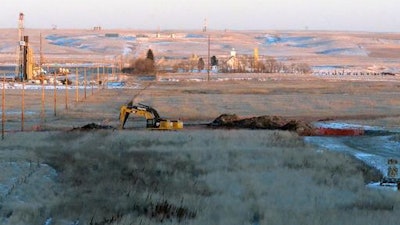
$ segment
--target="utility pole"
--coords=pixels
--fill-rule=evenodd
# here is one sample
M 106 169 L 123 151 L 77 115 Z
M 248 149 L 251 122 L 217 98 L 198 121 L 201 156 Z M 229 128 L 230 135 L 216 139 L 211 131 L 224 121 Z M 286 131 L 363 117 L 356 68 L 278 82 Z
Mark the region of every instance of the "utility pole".
M 208 57 L 208 61 L 207 76 L 207 81 L 210 81 L 210 41 L 211 43 L 210 39 L 210 35 L 208 35 L 208 55 L 207 59 Z
M 43 43 L 42 38 L 43 40 L 42 35 L 42 33 L 40 33 L 40 50 L 39 48 L 40 52 L 39 62 L 40 70 L 40 75 L 42 72 L 42 66 L 44 62 L 43 51 Z
M 44 83 L 45 79 L 44 78 L 44 74 L 42 72 L 43 55 L 42 54 L 42 33 L 40 33 L 40 50 L 39 67 L 39 74 L 42 86 L 41 106 L 41 115 L 42 123 L 44 123 L 45 119 L 45 92 Z

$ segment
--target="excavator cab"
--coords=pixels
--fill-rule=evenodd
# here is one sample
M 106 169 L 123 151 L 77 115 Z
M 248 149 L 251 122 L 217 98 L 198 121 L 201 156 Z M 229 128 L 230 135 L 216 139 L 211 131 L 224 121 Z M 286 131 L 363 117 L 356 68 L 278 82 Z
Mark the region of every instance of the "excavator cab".
M 183 128 L 183 122 L 179 120 L 174 120 L 164 119 L 160 118 L 158 112 L 153 108 L 149 106 L 141 104 L 134 105 L 132 101 L 127 104 L 122 106 L 120 110 L 120 129 L 124 129 L 124 126 L 130 114 L 136 114 L 134 115 L 145 117 L 146 121 L 146 127 L 151 129 L 164 130 L 177 130 Z
M 157 127 L 157 121 L 156 123 L 155 119 L 147 119 L 146 122 L 146 128 L 152 128 Z

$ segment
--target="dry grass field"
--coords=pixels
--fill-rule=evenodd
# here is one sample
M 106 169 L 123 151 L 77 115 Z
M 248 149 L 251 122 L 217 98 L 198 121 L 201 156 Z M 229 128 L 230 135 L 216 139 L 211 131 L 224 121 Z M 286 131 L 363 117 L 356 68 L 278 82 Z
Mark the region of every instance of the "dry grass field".
M 2 142 L 2 167 L 7 168 L 18 162 L 21 172 L 2 198 L 2 224 L 43 224 L 50 219 L 53 224 L 70 224 L 74 221 L 83 224 L 244 224 L 375 224 L 383 220 L 388 224 L 397 224 L 399 201 L 397 193 L 366 189 L 365 182 L 378 179 L 374 171 L 370 170 L 350 156 L 317 149 L 304 143 L 296 134 L 276 131 L 227 130 L 191 130 L 183 132 L 125 131 L 62 132 L 15 133 Z
M 292 75 L 264 74 L 253 80 L 237 80 L 201 82 L 182 81 L 178 82 L 157 82 L 139 81 L 132 77 L 125 78 L 127 83 L 138 83 L 136 88 L 115 89 L 97 88 L 86 90 L 86 99 L 83 88 L 76 91 L 73 86 L 68 92 L 68 103 L 66 103 L 66 89 L 57 89 L 56 98 L 56 110 L 57 116 L 54 116 L 54 90 L 45 90 L 44 97 L 45 119 L 41 118 L 42 100 L 42 90 L 25 90 L 25 105 L 26 129 L 30 130 L 40 125 L 46 130 L 69 128 L 86 124 L 91 122 L 102 123 L 118 127 L 118 118 L 120 106 L 132 100 L 137 103 L 150 105 L 157 109 L 162 116 L 168 118 L 179 118 L 189 123 L 211 122 L 215 118 L 224 113 L 235 113 L 240 116 L 245 117 L 264 115 L 277 115 L 309 121 L 332 119 L 373 119 L 399 116 L 398 106 L 400 102 L 398 89 L 400 84 L 396 77 L 382 77 L 376 80 L 345 80 L 323 78 L 310 75 Z M 22 91 L 18 89 L 6 89 L 6 107 L 8 114 L 7 129 L 15 131 L 20 129 L 20 115 Z M 388 126 L 399 126 L 395 119 L 383 125 Z M 230 74 L 220 75 L 211 78 L 230 78 Z M 175 76 L 173 75 L 160 75 L 158 79 Z M 251 74 L 242 76 L 252 78 Z
M 400 202 L 397 193 L 367 189 L 365 183 L 380 180 L 380 174 L 350 156 L 321 149 L 307 144 L 297 134 L 283 131 L 248 130 L 215 130 L 193 125 L 210 122 L 222 113 L 234 113 L 244 117 L 259 115 L 279 115 L 311 121 L 322 119 L 356 120 L 360 123 L 373 124 L 391 128 L 398 126 L 398 81 L 356 81 L 330 80 L 311 76 L 273 75 L 259 75 L 266 81 L 242 80 L 199 82 L 141 82 L 137 89 L 102 89 L 87 93 L 85 100 L 81 89 L 79 102 L 75 102 L 75 89 L 69 92 L 70 99 L 69 108 L 65 109 L 65 90 L 58 90 L 58 101 L 57 116 L 53 115 L 53 90 L 46 90 L 46 117 L 41 118 L 41 90 L 26 90 L 27 101 L 25 110 L 33 113 L 26 115 L 25 132 L 18 132 L 20 125 L 19 114 L 11 114 L 6 123 L 6 135 L 1 144 L 1 167 L 10 173 L 2 173 L 2 179 L 8 181 L 2 186 L 1 211 L 2 224 L 70 224 L 77 221 L 81 224 L 375 224 L 384 220 L 386 224 L 397 224 Z M 182 118 L 188 126 L 183 131 L 171 132 L 148 131 L 144 129 L 144 119 L 130 117 L 125 130 L 71 131 L 75 127 L 79 127 L 92 122 L 117 127 L 119 107 L 131 99 L 151 105 L 165 118 Z M 8 110 L 18 111 L 21 90 L 8 89 L 6 93 Z M 139 82 L 134 78 L 127 78 L 130 83 Z M 11 182 L 6 177 L 14 177 Z M 16 167 L 20 173 L 14 173 Z
M 187 74 L 158 74 L 156 81 L 143 81 L 134 76 L 118 76 L 128 85 L 124 88 L 93 87 L 87 89 L 86 97 L 83 89 L 76 90 L 72 87 L 67 91 L 61 88 L 56 91 L 56 115 L 54 115 L 54 92 L 51 88 L 44 91 L 44 105 L 41 100 L 42 90 L 25 89 L 24 132 L 21 132 L 21 88 L 5 89 L 5 137 L 0 142 L 0 224 L 66 224 L 114 225 L 143 224 L 247 224 L 251 225 L 278 224 L 399 224 L 400 200 L 397 192 L 366 188 L 367 183 L 380 180 L 381 175 L 377 170 L 366 165 L 352 156 L 311 145 L 295 133 L 287 131 L 261 130 L 210 129 L 203 125 L 224 113 L 235 114 L 241 117 L 276 115 L 313 122 L 320 120 L 338 120 L 393 129 L 399 127 L 400 84 L 398 76 L 318 76 L 311 74 L 211 74 L 211 80 L 206 82 L 206 74 Z M 394 53 L 398 47 L 396 34 L 343 33 L 335 32 L 215 32 L 213 49 L 220 55 L 227 54 L 233 46 L 242 54 L 251 54 L 260 36 L 268 42 L 259 46 L 260 54 L 270 54 L 288 62 L 306 62 L 313 66 L 340 65 L 364 69 L 371 66 L 397 69 L 398 56 Z M 205 38 L 179 38 L 195 32 L 176 32 L 178 39 L 171 39 L 164 35 L 163 40 L 151 38 L 140 40 L 140 45 L 132 44 L 130 39 L 105 39 L 104 33 L 120 32 L 125 38 L 140 33 L 152 34 L 146 31 L 104 31 L 96 34 L 92 31 L 42 31 L 46 39 L 44 48 L 48 59 L 84 61 L 89 58 L 95 63 L 113 58 L 128 49 L 139 54 L 151 45 L 157 55 L 188 56 L 193 53 L 204 55 Z M 182 131 L 146 131 L 143 118 L 129 117 L 125 130 L 116 129 L 85 131 L 72 129 L 92 123 L 119 127 L 119 107 L 131 100 L 153 106 L 165 118 L 181 118 L 186 126 Z M 0 63 L 13 63 L 12 32 L 2 31 L 1 36 Z M 39 31 L 29 31 L 36 46 Z M 75 44 L 65 45 L 65 40 L 75 40 Z

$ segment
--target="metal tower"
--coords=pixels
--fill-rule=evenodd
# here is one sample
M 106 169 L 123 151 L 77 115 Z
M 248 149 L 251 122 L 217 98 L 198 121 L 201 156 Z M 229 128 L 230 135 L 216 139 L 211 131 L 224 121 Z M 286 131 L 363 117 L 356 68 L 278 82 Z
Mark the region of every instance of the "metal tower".
M 208 21 L 207 23 L 207 18 L 205 18 L 204 21 L 203 28 L 203 32 L 206 32 L 207 31 Z
M 24 14 L 22 13 L 19 14 L 18 25 L 18 35 L 19 41 L 22 41 L 23 32 L 24 28 Z
M 24 79 L 24 49 L 25 45 L 26 45 L 23 37 L 24 25 L 24 14 L 22 13 L 19 14 L 18 25 L 18 43 L 19 47 L 18 62 L 18 77 L 20 81 L 23 81 Z

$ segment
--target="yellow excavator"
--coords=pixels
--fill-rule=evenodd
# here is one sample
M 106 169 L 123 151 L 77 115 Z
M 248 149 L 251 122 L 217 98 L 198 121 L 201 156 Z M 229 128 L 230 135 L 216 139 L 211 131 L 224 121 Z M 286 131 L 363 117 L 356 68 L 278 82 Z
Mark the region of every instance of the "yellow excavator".
M 125 124 L 130 114 L 134 114 L 138 116 L 144 117 L 146 120 L 146 127 L 150 129 L 161 130 L 178 130 L 183 128 L 183 122 L 180 120 L 174 120 L 164 119 L 160 117 L 157 111 L 153 108 L 149 106 L 142 104 L 134 105 L 132 101 L 131 101 L 125 105 L 121 106 L 120 113 L 120 129 L 124 129 Z

